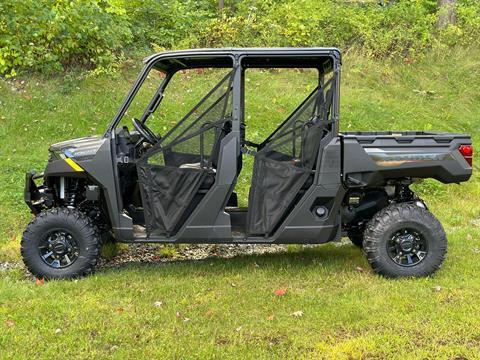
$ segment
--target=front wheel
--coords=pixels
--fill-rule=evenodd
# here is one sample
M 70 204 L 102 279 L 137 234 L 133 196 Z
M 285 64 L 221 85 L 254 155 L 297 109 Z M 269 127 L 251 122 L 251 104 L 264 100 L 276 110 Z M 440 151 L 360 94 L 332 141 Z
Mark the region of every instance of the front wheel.
M 359 248 L 363 248 L 363 242 L 364 236 L 362 232 L 358 230 L 354 231 L 349 231 L 347 235 L 350 240 L 355 246 Z
M 98 230 L 89 217 L 75 209 L 55 208 L 41 213 L 29 223 L 23 235 L 21 243 L 21 253 L 25 264 L 30 272 L 38 278 L 53 279 L 66 279 L 79 277 L 89 274 L 93 271 L 99 256 L 100 240 Z
M 400 277 L 421 277 L 430 275 L 439 269 L 445 258 L 447 251 L 447 241 L 445 233 L 441 224 L 429 211 L 416 205 L 407 203 L 401 203 L 391 205 L 378 212 L 369 222 L 364 233 L 364 251 L 370 264 L 374 271 L 384 276 L 393 278 Z

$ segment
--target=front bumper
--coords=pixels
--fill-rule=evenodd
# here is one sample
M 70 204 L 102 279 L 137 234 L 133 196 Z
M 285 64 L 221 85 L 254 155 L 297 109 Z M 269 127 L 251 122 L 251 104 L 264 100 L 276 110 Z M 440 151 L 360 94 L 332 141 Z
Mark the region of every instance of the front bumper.
M 53 195 L 47 191 L 47 187 L 43 184 L 39 185 L 34 181 L 39 179 L 43 179 L 44 175 L 43 173 L 38 174 L 34 171 L 26 172 L 26 179 L 24 193 L 24 199 L 27 205 L 30 209 L 32 213 L 36 215 L 43 210 L 52 206 L 53 202 Z

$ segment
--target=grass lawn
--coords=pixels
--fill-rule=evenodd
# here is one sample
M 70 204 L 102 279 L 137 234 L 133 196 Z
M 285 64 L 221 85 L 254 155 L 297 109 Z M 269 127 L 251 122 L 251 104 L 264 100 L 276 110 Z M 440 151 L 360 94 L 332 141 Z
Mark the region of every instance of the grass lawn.
M 138 66 L 128 62 L 117 74 L 83 78 L 73 74 L 51 78 L 30 77 L 0 84 L 0 263 L 14 264 L 14 269 L 0 270 L 0 358 L 104 358 L 369 358 L 422 358 L 469 359 L 480 358 L 480 283 L 478 267 L 480 263 L 480 182 L 476 172 L 470 182 L 460 185 L 443 185 L 433 180 L 414 186 L 444 226 L 449 240 L 449 253 L 443 268 L 432 278 L 388 280 L 373 274 L 360 250 L 346 243 L 294 249 L 275 254 L 149 264 L 129 262 L 118 269 L 100 269 L 95 275 L 76 281 L 52 281 L 39 286 L 24 273 L 19 255 L 19 243 L 22 231 L 31 216 L 23 202 L 24 172 L 32 168 L 44 169 L 49 143 L 102 132 L 111 119 L 139 70 Z M 342 75 L 341 130 L 426 130 L 471 133 L 475 144 L 480 138 L 480 50 L 459 50 L 444 54 L 433 54 L 415 64 L 396 64 L 368 61 L 355 55 L 345 55 Z M 251 71 L 246 84 L 256 91 L 247 101 L 247 133 L 253 139 L 263 136 L 291 111 L 308 91 L 309 74 L 264 73 Z M 244 205 L 248 191 L 249 171 L 239 179 L 239 192 Z M 274 294 L 279 287 L 287 289 L 283 297 Z M 180 88 L 191 80 L 186 75 L 179 83 Z M 170 108 L 173 114 L 181 108 Z

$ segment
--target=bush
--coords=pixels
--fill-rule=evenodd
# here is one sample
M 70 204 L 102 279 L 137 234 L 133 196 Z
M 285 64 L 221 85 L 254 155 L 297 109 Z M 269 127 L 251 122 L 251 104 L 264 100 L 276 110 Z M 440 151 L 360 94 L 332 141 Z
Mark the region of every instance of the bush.
M 107 66 L 117 59 L 125 48 L 139 50 L 143 53 L 165 48 L 213 47 L 234 46 L 336 46 L 343 50 L 356 49 L 367 55 L 377 57 L 393 57 L 412 56 L 423 53 L 425 49 L 480 44 L 480 2 L 476 0 L 457 0 L 457 24 L 438 31 L 436 26 L 438 14 L 436 0 L 226 0 L 224 11 L 219 11 L 216 0 L 0 0 L 0 74 L 14 75 L 19 68 L 46 71 L 57 71 L 72 65 L 81 65 L 89 68 Z
M 0 5 L 0 74 L 7 74 L 14 75 L 19 68 L 47 71 L 58 71 L 69 65 L 81 65 L 90 67 L 107 65 L 113 61 L 132 37 L 129 24 L 126 18 L 124 10 L 113 6 L 104 1 L 90 0 L 1 0 Z
M 480 42 L 480 4 L 475 0 L 460 0 L 457 6 L 458 24 L 440 32 L 436 30 L 437 13 L 436 0 L 409 0 L 383 1 L 384 5 L 380 5 L 376 2 L 292 0 L 282 1 L 270 0 L 264 1 L 251 0 L 239 2 L 233 11 L 228 11 L 221 17 L 211 21 L 199 40 L 201 46 L 335 46 L 343 49 L 356 48 L 370 55 L 380 57 L 392 57 L 412 55 L 438 44 L 468 44 Z
M 109 0 L 116 8 L 123 8 L 131 24 L 132 32 L 134 36 L 134 43 L 136 47 L 157 47 L 169 49 L 178 46 L 183 43 L 198 43 L 195 38 L 205 22 L 216 16 L 216 2 L 208 1 L 178 0 Z

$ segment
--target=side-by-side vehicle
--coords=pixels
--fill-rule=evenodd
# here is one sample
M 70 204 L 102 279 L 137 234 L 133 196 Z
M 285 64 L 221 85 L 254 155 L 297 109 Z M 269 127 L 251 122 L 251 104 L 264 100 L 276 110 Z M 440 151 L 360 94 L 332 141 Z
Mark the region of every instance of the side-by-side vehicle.
M 468 180 L 472 173 L 473 149 L 469 135 L 417 131 L 381 132 L 339 132 L 339 113 L 341 54 L 336 48 L 259 48 L 255 49 L 209 49 L 165 52 L 148 57 L 138 78 L 103 136 L 87 137 L 54 144 L 50 148 L 50 157 L 44 173 L 29 172 L 26 177 L 25 200 L 35 216 L 24 232 L 21 249 L 25 264 L 35 276 L 48 279 L 77 277 L 91 273 L 96 264 L 102 239 L 111 236 L 115 241 L 135 243 L 226 243 L 319 244 L 339 240 L 344 234 L 363 250 L 374 271 L 388 277 L 427 276 L 439 268 L 446 254 L 447 240 L 442 226 L 410 188 L 411 184 L 421 179 L 432 178 L 444 183 L 459 183 Z M 245 70 L 267 68 L 313 69 L 318 76 L 316 87 L 275 130 L 257 144 L 248 138 L 245 121 Z M 169 99 L 164 94 L 174 74 L 191 69 L 224 69 L 225 75 L 193 107 L 182 109 L 184 115 L 174 120 L 174 125 L 158 127 L 159 115 Z M 159 73 L 157 85 L 142 114 L 125 124 L 129 109 L 151 73 Z M 247 157 L 253 157 L 253 171 L 247 208 L 239 207 L 235 187 Z M 251 121 L 268 122 L 264 117 Z M 166 129 L 164 134 L 152 129 Z

